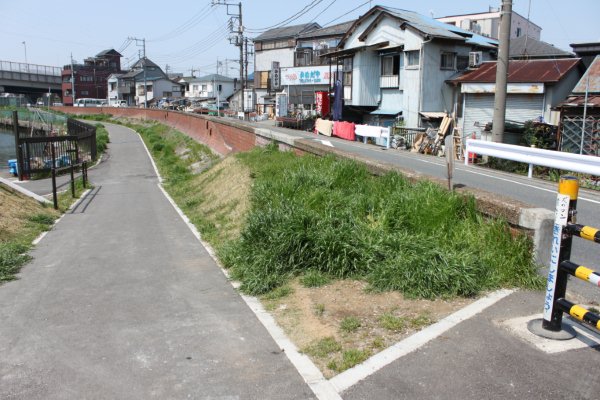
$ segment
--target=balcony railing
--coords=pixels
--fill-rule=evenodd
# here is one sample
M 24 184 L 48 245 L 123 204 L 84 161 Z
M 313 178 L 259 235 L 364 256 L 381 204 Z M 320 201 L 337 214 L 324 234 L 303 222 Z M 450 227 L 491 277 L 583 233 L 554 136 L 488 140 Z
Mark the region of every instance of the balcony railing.
M 380 87 L 383 88 L 398 88 L 399 86 L 399 76 L 397 75 L 382 75 L 380 79 Z

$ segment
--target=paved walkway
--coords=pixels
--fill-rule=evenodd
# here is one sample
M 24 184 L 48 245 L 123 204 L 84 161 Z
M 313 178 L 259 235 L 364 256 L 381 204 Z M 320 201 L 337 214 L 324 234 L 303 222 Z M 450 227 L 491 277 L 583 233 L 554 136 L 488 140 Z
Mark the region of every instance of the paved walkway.
M 0 286 L 0 399 L 182 399 L 294 399 L 315 398 L 312 392 L 161 193 L 148 158 L 137 136 L 127 129 L 107 124 L 111 134 L 110 158 L 89 174 L 97 188 L 50 232 L 33 252 L 34 261 L 23 269 L 20 280 Z M 340 374 L 327 384 L 336 388 L 345 400 L 374 399 L 597 399 L 600 388 L 597 372 L 600 359 L 599 336 L 581 335 L 565 343 L 549 342 L 527 335 L 526 321 L 541 314 L 542 292 L 517 292 L 504 295 L 491 306 L 452 316 L 381 353 L 356 368 Z
M 111 135 L 110 158 L 95 171 L 93 181 L 96 187 L 79 206 L 65 216 L 32 252 L 33 261 L 23 268 L 20 279 L 0 286 L 0 399 L 306 399 L 315 397 L 295 369 L 160 191 L 153 168 L 138 136 L 127 128 L 107 124 Z

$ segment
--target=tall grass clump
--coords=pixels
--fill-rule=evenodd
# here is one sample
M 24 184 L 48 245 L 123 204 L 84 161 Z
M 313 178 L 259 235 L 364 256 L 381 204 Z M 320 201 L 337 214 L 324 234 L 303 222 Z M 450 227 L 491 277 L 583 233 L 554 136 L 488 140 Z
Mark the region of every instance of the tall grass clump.
M 233 277 L 241 281 L 243 290 L 252 294 L 264 293 L 284 283 L 291 277 L 314 271 L 338 278 L 354 277 L 365 278 L 375 290 L 398 290 L 410 297 L 430 298 L 475 295 L 484 290 L 507 286 L 540 287 L 541 282 L 532 259 L 530 241 L 525 237 L 511 234 L 506 223 L 499 221 L 487 221 L 476 212 L 473 198 L 451 193 L 430 182 L 411 183 L 395 172 L 376 178 L 359 164 L 330 157 L 318 158 L 310 156 L 301 157 L 269 147 L 238 155 L 253 172 L 252 208 L 240 237 L 222 248 L 219 253 L 225 265 L 230 268 Z

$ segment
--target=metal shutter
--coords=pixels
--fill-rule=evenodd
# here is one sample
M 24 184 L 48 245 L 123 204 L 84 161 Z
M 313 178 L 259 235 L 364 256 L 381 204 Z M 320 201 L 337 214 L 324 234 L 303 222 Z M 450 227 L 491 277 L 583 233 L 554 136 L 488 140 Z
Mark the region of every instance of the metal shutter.
M 463 122 L 463 132 L 466 137 L 470 137 L 474 131 L 478 140 L 481 138 L 481 134 L 486 124 L 493 122 L 494 104 L 494 94 L 485 94 L 467 93 L 465 99 L 465 106 Z M 507 99 L 505 120 L 508 121 L 524 122 L 538 118 L 543 115 L 544 98 L 544 94 L 508 94 Z M 479 123 L 479 127 L 473 125 L 477 122 Z
M 494 94 L 465 93 L 465 104 L 462 130 L 464 137 L 471 138 L 472 133 L 475 133 L 477 139 L 481 139 L 481 133 L 487 123 L 491 123 L 493 119 L 494 103 Z M 475 126 L 477 124 L 480 126 Z
M 523 123 L 529 120 L 533 120 L 543 116 L 544 96 L 543 94 L 508 94 L 507 99 L 506 112 L 505 121 L 514 121 Z

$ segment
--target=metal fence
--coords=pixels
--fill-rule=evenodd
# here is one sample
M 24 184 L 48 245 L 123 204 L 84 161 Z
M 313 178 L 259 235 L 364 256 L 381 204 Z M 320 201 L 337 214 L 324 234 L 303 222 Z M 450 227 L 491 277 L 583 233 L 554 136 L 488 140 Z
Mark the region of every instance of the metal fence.
M 25 73 L 29 73 L 41 75 L 56 76 L 61 76 L 62 68 L 58 67 L 49 66 L 16 62 L 8 61 L 4 61 L 0 60 L 0 71 L 14 72 Z
M 585 119 L 581 116 L 564 116 L 561 125 L 561 131 L 560 150 L 567 152 L 579 154 L 598 156 L 600 155 L 600 118 L 591 116 L 586 117 Z
M 66 120 L 68 135 L 60 135 L 54 130 L 37 130 L 35 135 L 19 129 L 19 120 L 17 112 L 13 110 L 13 130 L 15 134 L 15 146 L 17 154 L 17 169 L 20 180 L 27 179 L 34 173 L 49 172 L 53 169 L 65 167 L 95 160 L 97 156 L 96 135 L 96 127 L 71 119 Z

